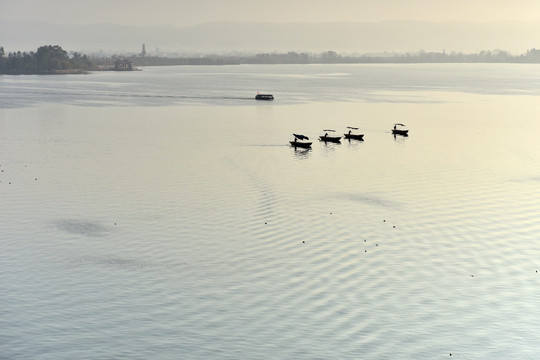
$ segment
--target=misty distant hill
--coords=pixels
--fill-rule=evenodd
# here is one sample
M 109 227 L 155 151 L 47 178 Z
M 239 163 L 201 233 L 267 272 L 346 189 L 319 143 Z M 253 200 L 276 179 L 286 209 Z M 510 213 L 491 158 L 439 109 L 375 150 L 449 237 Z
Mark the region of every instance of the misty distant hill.
M 174 53 L 178 54 L 220 52 L 270 52 L 297 51 L 318 52 L 330 50 L 351 53 L 414 52 L 419 50 L 438 51 L 474 52 L 497 49 L 507 50 L 514 54 L 520 54 L 531 48 L 540 48 L 540 22 L 521 22 L 517 21 L 484 23 L 462 22 L 439 23 L 410 21 L 392 21 L 368 23 L 266 23 L 240 22 L 216 22 L 187 27 L 158 26 L 149 27 L 122 26 L 110 24 L 70 25 L 58 25 L 37 21 L 22 21 L 0 20 L 0 46 L 4 46 L 6 52 L 19 51 L 32 51 L 45 44 L 59 45 L 67 49 L 89 53 L 100 51 L 107 53 L 138 53 L 145 42 L 148 54 L 161 54 Z

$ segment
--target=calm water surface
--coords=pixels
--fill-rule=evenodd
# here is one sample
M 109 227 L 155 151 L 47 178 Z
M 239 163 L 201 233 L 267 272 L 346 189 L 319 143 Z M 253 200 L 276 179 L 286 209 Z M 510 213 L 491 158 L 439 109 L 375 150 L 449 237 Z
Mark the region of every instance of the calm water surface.
M 442 359 L 538 359 L 540 355 L 540 121 L 540 67 L 533 65 L 382 65 L 155 67 L 129 73 L 100 72 L 82 76 L 0 76 L 0 359 Z M 316 138 L 325 127 L 343 132 L 347 126 L 361 127 L 366 140 L 326 144 Z M 293 132 L 308 135 L 313 141 L 312 150 L 296 150 L 287 145 Z M 411 136 L 394 138 L 389 131 L 395 122 L 407 123 Z M 274 93 L 274 102 L 253 101 L 256 91 Z

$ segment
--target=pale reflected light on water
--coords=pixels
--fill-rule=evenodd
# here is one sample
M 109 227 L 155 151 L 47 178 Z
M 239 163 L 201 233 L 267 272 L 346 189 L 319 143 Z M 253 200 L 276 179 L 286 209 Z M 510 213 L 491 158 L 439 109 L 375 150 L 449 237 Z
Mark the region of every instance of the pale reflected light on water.
M 415 65 L 369 66 L 195 67 L 150 68 L 130 74 L 101 73 L 80 77 L 1 77 L 0 162 L 0 358 L 19 359 L 185 358 L 190 359 L 331 359 L 426 359 L 451 358 L 482 359 L 536 359 L 540 353 L 540 274 L 540 166 L 538 70 L 532 65 Z M 330 127 L 343 134 L 347 126 L 359 126 L 365 140 L 330 144 L 317 140 L 320 130 Z M 288 146 L 292 133 L 307 134 L 314 143 L 309 151 Z M 273 92 L 277 100 L 266 104 L 247 99 L 257 91 Z M 394 122 L 408 124 L 409 137 L 395 137 L 390 133 Z

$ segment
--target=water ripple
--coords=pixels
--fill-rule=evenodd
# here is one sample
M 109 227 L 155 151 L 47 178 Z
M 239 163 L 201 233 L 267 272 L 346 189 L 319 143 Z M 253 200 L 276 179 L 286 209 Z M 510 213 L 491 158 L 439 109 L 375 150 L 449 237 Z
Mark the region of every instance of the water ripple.
M 54 222 L 54 223 L 58 230 L 68 233 L 82 235 L 92 237 L 104 236 L 108 234 L 113 230 L 111 227 L 102 225 L 100 223 L 94 222 L 75 220 L 59 220 Z

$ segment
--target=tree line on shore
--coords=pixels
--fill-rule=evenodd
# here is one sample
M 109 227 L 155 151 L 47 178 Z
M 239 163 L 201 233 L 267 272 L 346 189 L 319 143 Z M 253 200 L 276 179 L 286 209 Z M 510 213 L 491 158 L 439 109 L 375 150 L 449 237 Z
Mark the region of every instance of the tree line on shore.
M 195 65 L 227 65 L 250 64 L 343 64 L 366 63 L 540 63 L 540 50 L 532 48 L 523 54 L 515 56 L 503 50 L 484 51 L 474 54 L 466 54 L 454 52 L 428 52 L 422 51 L 415 53 L 398 54 L 394 53 L 378 55 L 342 55 L 332 51 L 328 51 L 317 54 L 303 52 L 271 53 L 263 53 L 251 55 L 207 55 L 183 57 L 168 57 L 148 56 L 141 54 L 128 56 L 92 57 L 76 52 L 69 53 L 57 45 L 46 45 L 38 48 L 36 52 L 13 52 L 6 55 L 3 47 L 0 46 L 0 74 L 43 74 L 78 73 L 93 70 L 110 70 L 114 66 L 114 62 L 121 58 L 129 60 L 135 66 Z
M 68 72 L 81 71 L 92 68 L 92 62 L 88 56 L 75 52 L 70 55 L 58 45 L 46 45 L 38 48 L 36 52 L 13 52 L 6 55 L 3 47 L 0 47 L 0 74 L 50 74 Z
M 342 55 L 332 51 L 328 51 L 317 54 L 303 52 L 271 53 L 263 53 L 251 55 L 208 55 L 172 58 L 164 57 L 134 55 L 129 58 L 135 66 L 184 65 L 228 65 L 251 64 L 350 64 L 373 63 L 540 63 L 540 50 L 531 49 L 517 57 L 503 50 L 483 51 L 473 54 L 467 54 L 455 52 L 427 52 L 423 51 L 403 54 L 393 53 L 370 55 Z

